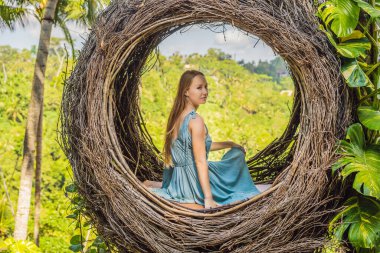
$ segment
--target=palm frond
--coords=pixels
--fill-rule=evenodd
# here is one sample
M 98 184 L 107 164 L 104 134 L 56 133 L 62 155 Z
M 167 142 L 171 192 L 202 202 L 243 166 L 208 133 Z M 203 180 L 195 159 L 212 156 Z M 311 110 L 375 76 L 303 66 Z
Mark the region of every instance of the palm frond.
M 66 24 L 66 21 L 59 16 L 56 16 L 56 22 L 57 22 L 59 26 L 62 30 L 65 36 L 66 41 L 69 42 L 71 49 L 72 53 L 72 57 L 73 59 L 75 58 L 75 54 L 74 41 Z
M 28 12 L 28 10 L 21 4 L 25 1 L 7 1 L 7 2 L 0 0 L 0 30 L 2 30 L 8 28 L 13 31 L 15 28 L 16 23 L 22 25 L 20 26 L 25 26 L 25 17 Z

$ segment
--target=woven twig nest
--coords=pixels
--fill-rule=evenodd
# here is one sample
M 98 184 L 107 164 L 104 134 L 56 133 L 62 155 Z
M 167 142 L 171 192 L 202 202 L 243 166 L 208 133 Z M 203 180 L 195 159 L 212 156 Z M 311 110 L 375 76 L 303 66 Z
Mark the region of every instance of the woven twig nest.
M 137 250 L 143 252 L 310 252 L 322 245 L 327 220 L 336 203 L 330 190 L 334 188 L 328 170 L 337 157 L 334 152 L 336 140 L 344 136 L 345 129 L 351 120 L 352 106 L 348 92 L 343 83 L 339 71 L 339 63 L 325 37 L 318 29 L 318 24 L 311 1 L 301 0 L 224 0 L 158 0 L 132 1 L 115 1 L 100 15 L 83 48 L 75 68 L 67 82 L 63 96 L 61 120 L 62 124 L 62 144 L 71 163 L 80 194 L 85 198 L 87 212 L 93 219 L 100 234 L 122 252 Z M 214 25 L 228 23 L 259 37 L 287 62 L 296 88 L 293 112 L 285 134 L 247 162 L 256 182 L 266 180 L 274 183 L 271 189 L 245 202 L 212 212 L 201 212 L 185 208 L 150 193 L 140 182 L 145 179 L 160 180 L 163 164 L 143 122 L 139 107 L 139 78 L 148 68 L 145 64 L 149 55 L 163 39 L 179 29 L 192 24 Z

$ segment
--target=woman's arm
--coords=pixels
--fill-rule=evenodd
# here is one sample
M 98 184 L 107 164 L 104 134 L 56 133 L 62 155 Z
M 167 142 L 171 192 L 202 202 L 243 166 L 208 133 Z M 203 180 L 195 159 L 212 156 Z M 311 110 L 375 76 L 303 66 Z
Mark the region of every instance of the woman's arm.
M 210 151 L 215 151 L 227 148 L 230 148 L 235 147 L 241 149 L 244 153 L 245 154 L 246 152 L 243 146 L 242 146 L 231 141 L 226 141 L 224 142 L 212 142 L 210 147 Z
M 233 143 L 232 141 L 227 141 L 223 142 L 212 142 L 210 149 L 210 151 L 215 151 L 223 149 L 230 148 L 232 147 Z
M 189 124 L 190 132 L 191 132 L 193 152 L 196 166 L 200 183 L 204 196 L 205 208 L 213 208 L 219 205 L 214 201 L 212 196 L 209 177 L 208 164 L 206 158 L 205 133 L 206 134 L 203 120 L 198 114 L 195 119 L 191 120 Z

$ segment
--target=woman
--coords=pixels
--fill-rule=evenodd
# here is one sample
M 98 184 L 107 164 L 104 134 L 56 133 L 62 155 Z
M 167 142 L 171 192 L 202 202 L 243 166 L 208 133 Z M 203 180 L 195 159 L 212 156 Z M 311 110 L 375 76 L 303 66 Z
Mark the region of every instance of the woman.
M 193 70 L 187 70 L 181 76 L 177 93 L 167 124 L 165 144 L 163 150 L 165 166 L 163 174 L 163 182 L 144 181 L 144 184 L 153 192 L 167 199 L 178 202 L 185 206 L 194 207 L 200 205 L 207 209 L 243 200 L 260 193 L 251 179 L 245 159 L 245 151 L 242 146 L 230 141 L 220 142 L 212 142 L 210 135 L 202 117 L 195 112 L 201 104 L 205 104 L 208 94 L 207 82 L 203 73 Z M 222 150 L 221 149 L 232 148 L 222 156 L 222 161 L 207 161 L 209 151 Z

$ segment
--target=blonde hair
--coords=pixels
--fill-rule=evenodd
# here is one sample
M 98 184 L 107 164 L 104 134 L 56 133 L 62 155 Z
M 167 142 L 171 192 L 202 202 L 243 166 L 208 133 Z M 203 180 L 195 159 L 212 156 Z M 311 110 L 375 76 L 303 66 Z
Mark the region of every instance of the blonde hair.
M 171 148 L 172 141 L 173 137 L 173 133 L 175 129 L 176 125 L 175 124 L 178 118 L 181 114 L 186 106 L 186 102 L 185 93 L 189 89 L 193 79 L 195 76 L 200 75 L 204 77 L 204 75 L 202 72 L 195 70 L 186 70 L 181 76 L 178 87 L 177 94 L 175 98 L 174 103 L 169 116 L 166 129 L 164 146 L 163 150 L 164 162 L 166 167 L 172 165 Z

